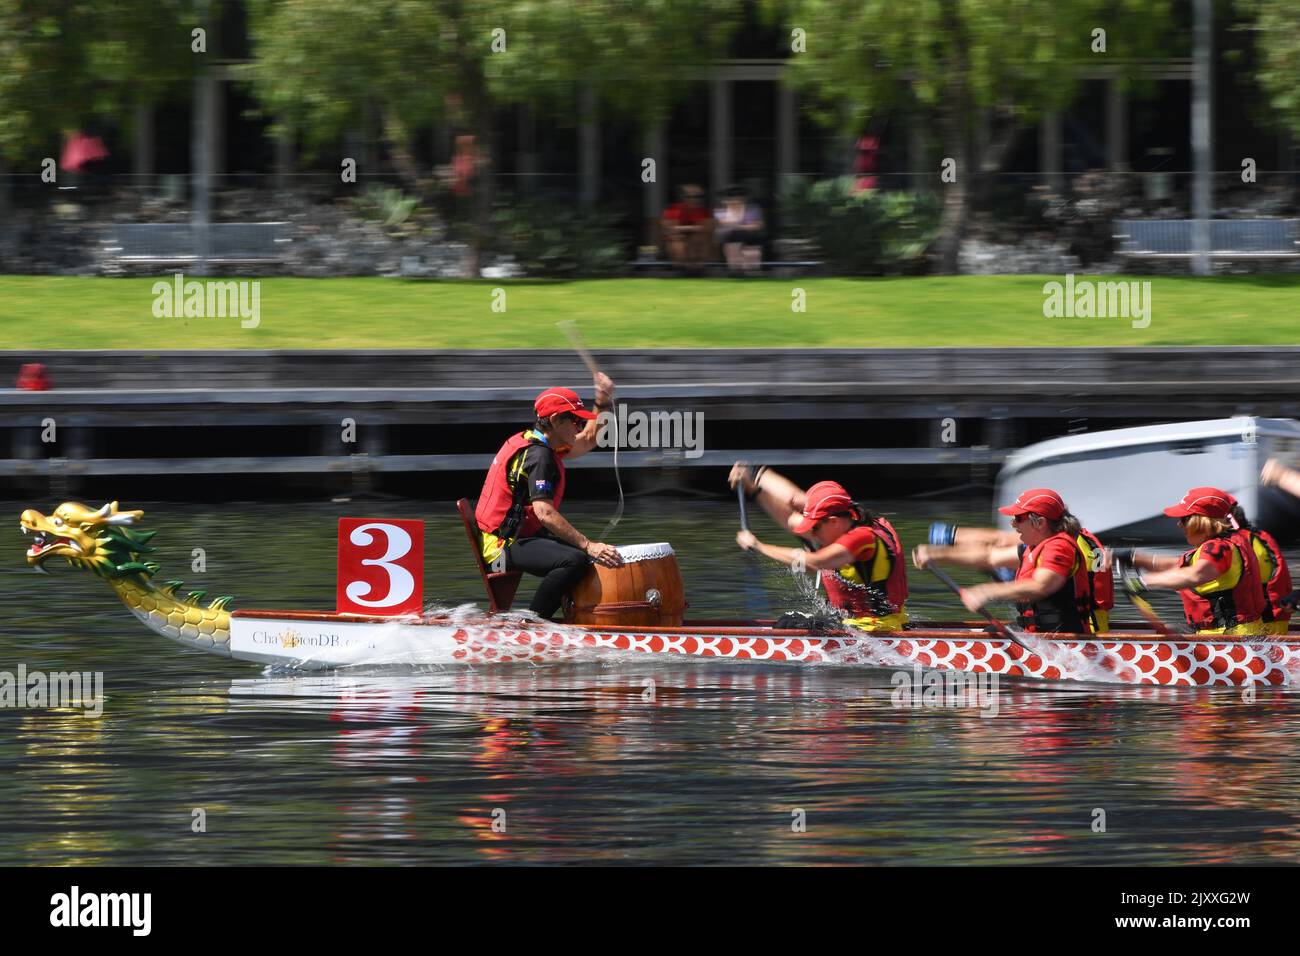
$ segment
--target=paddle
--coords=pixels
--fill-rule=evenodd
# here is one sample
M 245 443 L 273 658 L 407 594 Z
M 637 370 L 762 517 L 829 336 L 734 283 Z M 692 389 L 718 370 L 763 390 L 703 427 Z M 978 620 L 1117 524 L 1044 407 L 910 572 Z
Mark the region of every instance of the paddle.
M 761 616 L 768 611 L 766 594 L 762 588 L 756 584 L 759 574 L 759 565 L 758 556 L 751 551 L 746 551 L 747 574 L 745 576 L 745 594 L 747 607 L 750 614 L 756 617 Z M 750 530 L 747 518 L 747 509 L 743 480 L 736 485 L 741 530 L 746 532 Z
M 1165 624 L 1153 607 L 1141 594 L 1142 585 L 1131 565 L 1127 561 L 1117 562 L 1124 591 L 1137 611 L 1163 638 L 1176 638 L 1182 636 L 1176 630 Z
M 1015 643 L 1028 653 L 1034 653 L 1008 626 L 985 609 L 981 609 L 980 614 L 997 629 L 998 633 Z M 951 590 L 960 597 L 961 587 L 948 575 L 932 561 L 926 564 L 926 568 Z
M 566 336 L 589 370 L 594 377 L 600 375 L 600 370 L 593 356 L 584 343 L 575 320 L 560 320 L 556 324 Z M 619 501 L 615 514 L 602 533 L 601 538 L 605 539 L 621 520 L 624 510 L 624 494 L 618 467 L 618 450 L 620 442 L 617 430 L 617 415 L 611 415 L 610 420 L 614 428 L 614 436 L 613 467 L 619 494 Z

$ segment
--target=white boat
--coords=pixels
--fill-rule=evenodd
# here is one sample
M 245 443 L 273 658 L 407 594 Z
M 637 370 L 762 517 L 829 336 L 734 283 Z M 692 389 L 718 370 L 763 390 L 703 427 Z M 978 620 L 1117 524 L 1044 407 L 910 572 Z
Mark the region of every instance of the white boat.
M 1259 484 L 1259 469 L 1272 456 L 1294 466 L 1300 459 L 1300 424 L 1293 419 L 1239 417 L 1128 428 L 1073 435 L 1031 445 L 1008 457 L 999 475 L 994 516 L 1000 527 L 1009 527 L 1008 519 L 996 511 L 996 506 L 1013 501 L 1022 489 L 1047 486 L 1057 491 L 1088 529 L 1111 540 L 1176 540 L 1179 536 L 1173 522 L 1162 510 L 1181 499 L 1191 486 L 1214 486 L 1230 492 L 1239 500 L 1250 520 L 1281 538 L 1292 538 L 1300 528 L 1300 514 L 1294 498 Z

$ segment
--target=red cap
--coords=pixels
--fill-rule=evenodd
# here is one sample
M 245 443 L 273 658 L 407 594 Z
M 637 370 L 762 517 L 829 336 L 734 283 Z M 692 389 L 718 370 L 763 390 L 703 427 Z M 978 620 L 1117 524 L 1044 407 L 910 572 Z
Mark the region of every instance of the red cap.
M 1056 520 L 1062 517 L 1067 510 L 1064 500 L 1054 491 L 1045 487 L 1023 491 L 1014 503 L 997 509 L 1003 514 L 1011 516 L 1029 513 L 1039 514 L 1050 520 Z
M 803 535 L 809 532 L 818 521 L 831 515 L 851 512 L 852 498 L 841 484 L 833 481 L 823 481 L 815 484 L 808 490 L 802 520 L 794 529 L 794 534 Z
M 589 420 L 597 417 L 596 413 L 585 409 L 582 400 L 575 391 L 567 388 L 555 387 L 547 389 L 538 395 L 534 404 L 536 414 L 540 417 L 548 417 L 555 414 L 569 412 L 580 418 Z
M 1227 517 L 1236 501 L 1229 493 L 1217 488 L 1204 486 L 1191 489 L 1179 503 L 1164 509 L 1164 513 L 1168 516 L 1177 518 L 1195 514 L 1217 519 L 1223 519 Z

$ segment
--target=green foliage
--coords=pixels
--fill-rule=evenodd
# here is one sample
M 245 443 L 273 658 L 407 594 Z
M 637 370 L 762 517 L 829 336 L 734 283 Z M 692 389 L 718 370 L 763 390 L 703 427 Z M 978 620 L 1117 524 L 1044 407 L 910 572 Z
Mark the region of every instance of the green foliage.
M 698 73 L 714 60 L 726 55 L 729 42 L 740 21 L 743 5 L 732 0 L 585 0 L 579 3 L 521 1 L 510 4 L 509 16 L 499 21 L 508 31 L 507 52 L 489 57 L 484 67 L 495 99 L 506 101 L 526 101 L 552 106 L 559 115 L 573 115 L 576 91 L 581 83 L 593 86 L 602 105 L 618 114 L 635 117 L 648 125 L 663 119 L 682 95 L 699 82 Z
M 598 277 L 615 275 L 622 271 L 630 256 L 628 246 L 613 217 L 564 204 L 515 200 L 496 209 L 493 219 L 492 251 L 512 256 L 529 277 Z
M 155 104 L 169 91 L 180 88 L 202 60 L 191 52 L 190 30 L 196 25 L 190 0 L 71 0 L 59 4 L 31 0 L 0 0 L 0 156 L 16 162 L 56 154 L 63 132 L 81 127 L 89 117 L 113 117 L 128 126 L 134 103 Z
M 358 197 L 353 200 L 353 206 L 362 218 L 382 223 L 386 227 L 392 228 L 404 225 L 418 208 L 420 199 L 407 195 L 397 187 L 377 186 L 367 186 Z
M 1268 114 L 1296 134 L 1300 134 L 1300 5 L 1293 0 L 1246 0 L 1240 5 L 1255 16 L 1254 31 L 1258 63 L 1257 79 L 1268 97 Z
M 997 107 L 1024 123 L 1034 121 L 1043 110 L 1062 107 L 1070 101 L 1083 69 L 1100 65 L 1130 63 L 1146 57 L 1171 55 L 1164 46 L 1171 27 L 1171 0 L 910 0 L 762 0 L 769 20 L 807 31 L 807 52 L 792 56 L 791 80 L 822 100 L 824 118 L 857 130 L 865 119 L 896 106 L 928 112 L 956 110 L 973 122 L 975 107 Z M 1097 28 L 1106 30 L 1106 53 L 1092 52 L 1093 32 Z
M 458 87 L 466 65 L 481 61 L 487 50 L 486 23 L 501 5 L 487 0 L 464 5 L 443 0 L 375 0 L 361 4 L 346 0 L 255 0 L 249 3 L 249 30 L 254 62 L 242 70 L 267 113 L 299 129 L 308 147 L 318 147 L 363 124 L 369 110 L 383 110 L 385 121 L 416 129 L 442 113 L 445 95 Z
M 814 241 L 832 273 L 848 275 L 871 275 L 913 273 L 921 270 L 926 252 L 937 233 L 940 209 L 936 198 L 929 194 L 905 192 L 855 192 L 853 177 L 842 177 L 809 184 L 800 182 L 788 188 L 780 198 L 782 218 L 788 235 Z

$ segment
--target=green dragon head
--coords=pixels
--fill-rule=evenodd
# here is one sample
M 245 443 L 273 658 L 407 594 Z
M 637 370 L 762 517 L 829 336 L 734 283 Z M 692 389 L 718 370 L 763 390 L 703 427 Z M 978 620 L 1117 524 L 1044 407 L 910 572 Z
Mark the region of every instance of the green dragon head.
M 25 510 L 20 517 L 20 530 L 33 536 L 33 543 L 26 553 L 27 565 L 41 569 L 48 558 L 58 556 L 65 558 L 73 566 L 90 570 L 105 579 L 138 575 L 147 578 L 159 570 L 157 563 L 140 561 L 139 556 L 154 551 L 147 545 L 156 532 L 132 530 L 128 526 L 144 515 L 142 510 L 119 511 L 118 502 L 111 502 L 96 510 L 76 502 L 64 502 L 49 517 L 35 510 Z

